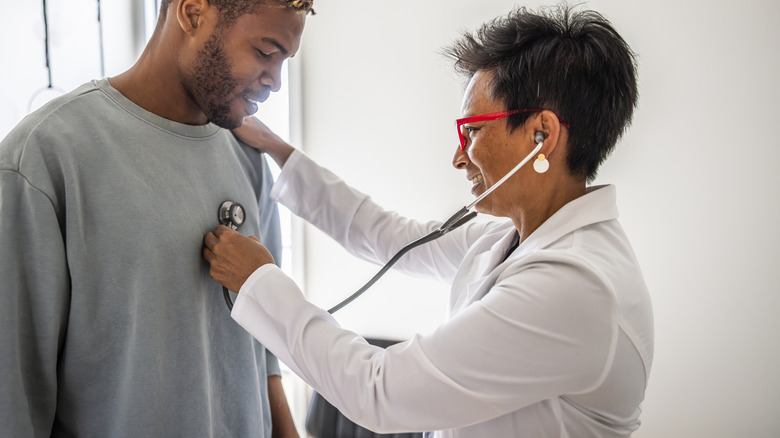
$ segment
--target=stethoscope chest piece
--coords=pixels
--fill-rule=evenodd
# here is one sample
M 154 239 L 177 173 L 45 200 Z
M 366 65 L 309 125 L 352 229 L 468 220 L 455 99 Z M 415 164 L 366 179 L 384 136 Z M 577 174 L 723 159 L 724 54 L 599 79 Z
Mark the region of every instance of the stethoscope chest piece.
M 219 206 L 218 216 L 220 224 L 224 225 L 236 231 L 244 222 L 245 218 L 245 212 L 243 206 L 238 203 L 230 201 L 225 201 Z M 231 311 L 233 307 L 233 303 L 231 299 L 227 288 L 223 287 L 223 296 L 227 306 Z
M 220 206 L 218 214 L 220 224 L 225 225 L 236 231 L 243 223 L 245 219 L 245 213 L 242 205 L 231 201 L 225 201 Z

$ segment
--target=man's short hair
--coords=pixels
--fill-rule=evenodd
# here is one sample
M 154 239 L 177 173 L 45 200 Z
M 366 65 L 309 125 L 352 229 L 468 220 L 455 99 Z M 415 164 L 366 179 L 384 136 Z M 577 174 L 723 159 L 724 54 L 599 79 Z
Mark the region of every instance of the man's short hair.
M 493 71 L 492 98 L 503 101 L 506 110 L 540 108 L 552 110 L 562 119 L 570 124 L 567 164 L 572 174 L 585 177 L 588 182 L 596 177 L 598 168 L 611 152 L 630 123 L 638 98 L 635 57 L 634 53 L 605 17 L 594 11 L 574 11 L 567 4 L 534 12 L 521 8 L 485 24 L 474 33 L 466 33 L 444 52 L 455 60 L 455 68 L 470 79 L 477 71 Z M 520 113 L 507 118 L 507 123 L 511 130 L 521 126 L 533 113 Z
M 210 4 L 218 9 L 220 13 L 218 27 L 224 27 L 229 26 L 235 23 L 238 18 L 248 13 L 255 12 L 258 6 L 267 6 L 273 4 L 277 4 L 294 10 L 299 13 L 308 14 L 314 14 L 313 5 L 313 0 L 208 0 Z M 162 0 L 160 6 L 160 16 L 163 20 L 167 14 L 168 9 L 172 0 Z

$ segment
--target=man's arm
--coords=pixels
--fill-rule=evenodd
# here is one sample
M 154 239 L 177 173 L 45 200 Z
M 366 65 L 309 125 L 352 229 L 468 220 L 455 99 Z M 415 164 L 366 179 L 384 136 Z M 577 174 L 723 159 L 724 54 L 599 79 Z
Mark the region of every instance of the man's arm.
M 270 199 L 269 193 L 274 182 L 269 166 L 262 154 L 258 154 L 258 159 L 252 161 L 257 167 L 260 180 L 256 182 L 256 189 L 258 196 L 259 215 L 261 240 L 271 253 L 276 263 L 281 263 L 282 245 L 280 221 L 277 204 Z M 277 438 L 298 438 L 298 436 L 281 382 L 281 373 L 278 360 L 273 354 L 266 350 L 267 389 L 272 421 L 272 437 Z
M 49 197 L 16 171 L 0 169 L 0 236 L 4 236 L 0 245 L 0 376 L 0 422 L 5 436 L 50 437 L 56 410 L 57 390 L 57 361 L 66 328 L 70 281 L 65 255 L 64 243 L 53 204 Z
M 268 380 L 268 391 L 272 420 L 272 434 L 273 438 L 298 438 L 299 436 L 295 427 L 285 394 L 283 389 L 280 375 L 269 375 Z

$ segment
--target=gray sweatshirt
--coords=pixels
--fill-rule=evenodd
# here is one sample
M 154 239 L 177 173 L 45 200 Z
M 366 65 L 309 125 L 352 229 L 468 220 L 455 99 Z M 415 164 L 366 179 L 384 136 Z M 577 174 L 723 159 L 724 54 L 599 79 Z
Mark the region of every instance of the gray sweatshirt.
M 22 437 L 243 437 L 270 436 L 271 423 L 267 395 L 267 374 L 279 374 L 276 359 L 231 320 L 219 286 L 208 276 L 208 265 L 201 257 L 203 235 L 218 224 L 217 211 L 225 200 L 243 203 L 248 217 L 240 232 L 261 237 L 278 262 L 281 250 L 277 209 L 267 196 L 272 180 L 263 156 L 215 125 L 193 126 L 176 123 L 143 110 L 102 80 L 88 83 L 26 117 L 0 144 L 0 422 L 3 436 Z

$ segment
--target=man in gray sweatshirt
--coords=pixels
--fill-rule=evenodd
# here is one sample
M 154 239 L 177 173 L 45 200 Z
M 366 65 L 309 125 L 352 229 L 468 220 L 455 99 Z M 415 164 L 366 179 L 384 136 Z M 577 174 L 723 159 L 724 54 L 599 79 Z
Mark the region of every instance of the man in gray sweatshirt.
M 201 254 L 201 236 L 216 225 L 219 206 L 227 200 L 244 205 L 246 220 L 239 232 L 259 236 L 278 258 L 281 247 L 277 211 L 267 195 L 272 179 L 263 156 L 240 142 L 230 132 L 279 86 L 281 63 L 297 51 L 311 0 L 163 0 L 157 29 L 134 67 L 115 77 L 91 82 L 49 103 L 23 120 L 0 144 L 0 314 L 0 423 L 5 437 L 235 437 L 296 436 L 282 388 L 277 360 L 231 319 L 219 285 L 211 280 Z

